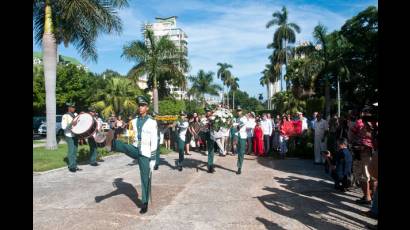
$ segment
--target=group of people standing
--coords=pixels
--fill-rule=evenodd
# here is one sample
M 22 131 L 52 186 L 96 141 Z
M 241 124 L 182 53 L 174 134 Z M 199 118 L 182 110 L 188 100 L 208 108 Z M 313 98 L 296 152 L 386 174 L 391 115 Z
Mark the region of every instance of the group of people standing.
M 241 174 L 245 154 L 254 154 L 261 157 L 266 156 L 272 151 L 278 151 L 281 157 L 285 157 L 288 147 L 290 136 L 296 142 L 311 129 L 314 133 L 314 163 L 327 165 L 326 171 L 331 174 L 335 181 L 335 187 L 342 190 L 347 186 L 347 178 L 353 173 L 361 184 L 364 196 L 356 202 L 364 204 L 370 204 L 371 200 L 377 200 L 377 170 L 374 165 L 375 153 L 377 157 L 377 121 L 369 120 L 370 112 L 363 109 L 361 116 L 356 119 L 351 114 L 346 118 L 331 117 L 327 121 L 321 117 L 320 113 L 315 112 L 313 118 L 309 121 L 300 111 L 292 118 L 290 114 L 277 115 L 274 119 L 268 112 L 257 117 L 253 111 L 245 114 L 239 106 L 236 110 L 236 115 L 232 127 L 223 131 L 227 134 L 216 138 L 211 135 L 213 129 L 211 116 L 213 112 L 209 107 L 205 108 L 205 116 L 200 116 L 195 113 L 188 115 L 182 112 L 178 122 L 171 124 L 161 124 L 148 114 L 149 102 L 147 98 L 141 96 L 137 97 L 138 108 L 138 115 L 134 118 L 130 117 L 128 123 L 123 122 L 120 116 L 115 119 L 113 115 L 109 120 L 111 128 L 106 134 L 105 148 L 109 151 L 121 152 L 134 159 L 138 162 L 141 180 L 142 200 L 141 213 L 147 212 L 151 183 L 152 171 L 158 169 L 161 139 L 165 144 L 166 148 L 170 148 L 176 142 L 178 152 L 177 169 L 182 172 L 184 164 L 184 155 L 191 155 L 190 148 L 206 148 L 208 158 L 207 165 L 208 173 L 215 173 L 214 154 L 219 149 L 220 156 L 226 156 L 226 154 L 237 155 L 237 175 Z M 68 168 L 71 173 L 80 170 L 77 166 L 76 158 L 77 154 L 78 138 L 71 132 L 71 128 L 76 125 L 75 119 L 75 104 L 67 104 L 67 113 L 63 115 L 62 124 L 68 146 Z M 90 164 L 96 167 L 97 145 L 92 136 L 87 138 L 90 148 Z M 102 130 L 102 121 L 93 108 L 89 108 L 89 112 L 97 122 L 97 130 Z M 132 143 L 126 143 L 118 139 L 126 128 Z

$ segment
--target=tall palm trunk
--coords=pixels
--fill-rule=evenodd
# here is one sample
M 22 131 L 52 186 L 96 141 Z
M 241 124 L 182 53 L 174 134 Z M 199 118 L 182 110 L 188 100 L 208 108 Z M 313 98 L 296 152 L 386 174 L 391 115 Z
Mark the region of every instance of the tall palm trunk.
M 226 96 L 227 100 L 227 106 L 229 110 L 229 87 L 227 87 L 227 98 Z
M 328 119 L 327 118 L 330 114 L 330 90 L 329 81 L 326 76 L 325 87 L 325 114 L 324 119 Z
M 270 94 L 269 87 L 269 83 L 266 84 L 267 94 L 267 101 L 268 99 L 267 104 L 267 109 L 270 109 L 269 100 L 270 95 L 269 92 Z
M 235 109 L 235 107 L 234 104 L 235 106 L 234 101 L 234 91 L 232 91 L 233 95 L 232 96 L 232 109 Z
M 56 97 L 55 93 L 56 89 L 56 76 L 57 54 L 57 47 L 55 37 L 53 32 L 52 13 L 52 9 L 49 1 L 46 1 L 45 12 L 45 19 L 43 39 L 42 43 L 43 49 L 43 54 L 44 72 L 45 80 L 46 102 L 46 117 L 47 133 L 45 149 L 57 149 L 56 132 Z
M 158 92 L 157 85 L 156 76 L 154 73 L 153 82 L 153 99 L 154 111 L 155 113 L 159 113 L 158 100 Z

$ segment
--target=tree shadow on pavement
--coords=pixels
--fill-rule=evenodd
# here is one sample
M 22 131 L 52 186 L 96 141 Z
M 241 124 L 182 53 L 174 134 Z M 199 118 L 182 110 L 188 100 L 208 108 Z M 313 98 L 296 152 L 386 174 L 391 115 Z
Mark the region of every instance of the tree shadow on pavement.
M 320 229 L 346 229 L 346 224 L 351 228 L 364 228 L 369 222 L 366 221 L 366 217 L 362 214 L 362 211 L 349 205 L 348 203 L 353 204 L 355 201 L 342 196 L 338 196 L 332 185 L 323 181 L 319 181 L 291 176 L 284 178 L 274 178 L 280 185 L 283 189 L 272 187 L 266 187 L 262 189 L 271 192 L 271 194 L 257 197 L 264 206 L 275 213 L 294 219 L 307 226 L 311 226 Z M 359 214 L 358 216 L 353 214 Z
M 195 169 L 197 171 L 195 172 L 202 171 L 207 171 L 207 162 L 200 160 L 192 158 L 189 158 L 185 157 L 185 158 L 182 165 L 183 165 L 183 168 Z M 215 164 L 214 165 L 216 169 L 222 169 L 228 171 L 235 172 L 237 171 Z M 175 161 L 175 166 L 176 164 L 178 160 L 176 158 Z M 177 167 L 173 167 L 175 168 Z
M 95 201 L 96 203 L 100 203 L 102 201 L 111 197 L 124 194 L 125 195 L 131 200 L 133 201 L 136 206 L 140 208 L 142 204 L 142 202 L 138 197 L 138 193 L 134 187 L 134 186 L 129 183 L 123 181 L 123 178 L 115 178 L 112 184 L 117 189 L 105 195 L 101 196 L 97 196 L 95 197 Z
M 256 221 L 257 220 L 264 224 L 265 228 L 268 229 L 285 230 L 287 229 L 283 228 L 277 224 L 266 219 L 261 217 L 256 217 Z

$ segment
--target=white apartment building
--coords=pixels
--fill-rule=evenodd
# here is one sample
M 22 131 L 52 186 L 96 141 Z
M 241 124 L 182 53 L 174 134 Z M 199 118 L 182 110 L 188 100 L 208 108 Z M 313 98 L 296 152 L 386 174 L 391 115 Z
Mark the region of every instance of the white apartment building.
M 145 28 L 152 29 L 156 38 L 159 38 L 163 36 L 168 36 L 169 39 L 174 42 L 175 45 L 183 51 L 187 53 L 187 40 L 188 36 L 186 34 L 182 29 L 177 27 L 177 23 L 176 22 L 177 16 L 170 16 L 172 17 L 164 18 L 156 17 L 156 22 L 151 24 L 149 23 L 145 24 Z M 170 85 L 169 84 L 170 93 L 176 97 L 174 98 L 181 99 L 187 99 L 187 91 L 184 89 Z M 147 75 L 143 75 L 140 80 L 143 85 L 145 85 L 142 82 L 147 82 Z M 184 73 L 185 77 L 186 77 L 187 73 Z

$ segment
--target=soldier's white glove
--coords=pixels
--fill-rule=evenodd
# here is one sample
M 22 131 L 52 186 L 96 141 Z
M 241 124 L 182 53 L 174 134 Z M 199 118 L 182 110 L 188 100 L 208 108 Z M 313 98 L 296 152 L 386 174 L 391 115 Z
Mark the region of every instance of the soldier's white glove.
M 150 159 L 149 166 L 151 170 L 152 172 L 156 163 L 156 161 L 155 160 L 151 160 Z

